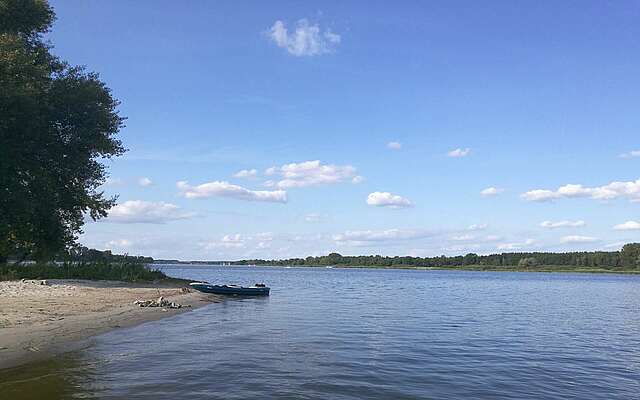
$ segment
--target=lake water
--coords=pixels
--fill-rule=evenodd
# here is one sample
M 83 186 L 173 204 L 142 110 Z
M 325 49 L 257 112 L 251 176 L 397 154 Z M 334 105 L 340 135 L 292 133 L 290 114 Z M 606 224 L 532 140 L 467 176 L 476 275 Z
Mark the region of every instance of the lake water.
M 171 318 L 116 331 L 95 338 L 88 347 L 47 362 L 0 372 L 0 399 L 62 398 L 137 399 L 286 399 L 640 399 L 640 276 L 581 274 L 509 273 L 355 269 L 240 267 L 164 267 L 169 275 L 217 282 L 242 283 L 266 282 L 273 289 L 269 298 L 232 298 Z

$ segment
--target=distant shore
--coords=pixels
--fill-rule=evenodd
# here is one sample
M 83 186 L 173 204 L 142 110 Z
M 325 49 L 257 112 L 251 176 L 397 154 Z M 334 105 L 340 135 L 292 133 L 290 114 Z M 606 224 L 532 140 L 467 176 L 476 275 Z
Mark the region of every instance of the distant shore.
M 232 262 L 237 265 L 309 266 L 330 266 L 348 268 L 381 268 L 404 269 L 443 269 L 485 271 L 534 272 L 566 272 L 589 273 L 640 273 L 640 243 L 627 243 L 618 251 L 528 252 L 509 252 L 486 254 L 469 253 L 462 255 L 445 256 L 447 255 L 421 257 L 417 256 L 343 255 L 334 252 L 321 256 L 309 256 L 302 258 L 276 259 L 246 259 Z
M 128 327 L 170 316 L 196 308 L 219 300 L 214 296 L 208 296 L 185 288 L 184 282 L 174 281 L 158 284 L 153 283 L 145 284 L 108 281 L 64 280 L 50 280 L 43 284 L 39 281 L 10 281 L 0 282 L 0 370 L 35 361 L 45 359 L 60 353 L 82 347 L 85 339 L 117 328 Z M 157 299 L 161 296 L 168 300 L 186 306 L 180 309 L 162 308 L 141 308 L 133 303 L 137 300 Z
M 544 265 L 526 268 L 515 266 L 467 265 L 469 266 L 444 266 L 428 267 L 405 265 L 396 265 L 392 266 L 382 265 L 297 265 L 293 264 L 289 265 L 259 264 L 253 264 L 233 263 L 224 265 L 211 263 L 183 262 L 177 262 L 172 265 L 180 265 L 196 267 L 200 266 L 215 267 L 239 267 L 243 266 L 248 267 L 276 267 L 281 268 L 285 267 L 300 268 L 334 268 L 357 269 L 424 270 L 438 270 L 496 272 L 541 272 L 550 273 L 554 272 L 561 273 L 585 273 L 608 274 L 640 274 L 640 269 L 627 269 L 611 268 L 589 267 L 578 267 L 559 265 Z M 166 266 L 172 264 L 159 263 L 151 265 Z
M 350 268 L 355 269 L 362 268 L 385 269 L 400 269 L 423 270 L 439 270 L 462 271 L 497 272 L 544 272 L 549 273 L 553 272 L 564 273 L 595 273 L 618 274 L 640 274 L 640 270 L 593 268 L 578 267 L 572 268 L 565 266 L 542 266 L 527 268 L 523 268 L 511 266 L 499 266 L 473 265 L 461 267 L 426 267 L 404 266 L 352 266 L 336 265 L 331 268 Z M 327 268 L 327 266 L 315 266 L 318 268 Z M 302 266 L 303 268 L 310 266 Z
M 448 268 L 435 268 L 433 269 L 448 270 L 475 271 L 498 272 L 534 272 L 557 273 L 583 273 L 606 274 L 640 274 L 640 270 L 636 269 L 616 269 L 580 267 L 574 267 L 546 265 L 536 267 L 524 268 L 509 266 L 510 267 L 490 266 L 482 265 L 478 266 L 452 267 Z

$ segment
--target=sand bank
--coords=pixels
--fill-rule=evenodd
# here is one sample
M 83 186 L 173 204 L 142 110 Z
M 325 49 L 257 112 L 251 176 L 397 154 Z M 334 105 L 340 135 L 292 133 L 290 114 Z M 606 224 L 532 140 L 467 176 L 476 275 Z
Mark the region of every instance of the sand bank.
M 39 281 L 18 281 L 0 282 L 0 369 L 6 368 L 49 357 L 62 352 L 77 348 L 84 339 L 116 328 L 132 326 L 137 324 L 170 316 L 219 300 L 216 296 L 201 294 L 175 284 L 137 284 L 103 281 L 61 280 L 48 280 L 46 285 L 41 285 Z M 179 309 L 161 308 L 144 308 L 134 305 L 135 300 L 158 299 L 160 296 L 189 307 Z

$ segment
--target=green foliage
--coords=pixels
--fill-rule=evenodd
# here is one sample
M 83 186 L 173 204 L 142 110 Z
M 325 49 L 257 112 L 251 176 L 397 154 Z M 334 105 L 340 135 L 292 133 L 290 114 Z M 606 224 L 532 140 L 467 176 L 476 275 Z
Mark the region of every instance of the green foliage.
M 49 45 L 43 42 L 42 34 L 48 31 L 55 17 L 51 7 L 43 0 L 0 0 L 0 104 L 0 224 L 0 263 L 11 255 L 46 260 L 72 245 L 81 231 L 85 214 L 94 219 L 106 216 L 107 210 L 115 204 L 115 198 L 106 198 L 99 188 L 106 178 L 106 168 L 102 160 L 121 154 L 126 150 L 115 136 L 123 125 L 123 120 L 116 111 L 118 103 L 98 76 L 79 67 L 71 67 L 51 54 Z
M 529 257 L 527 258 L 523 258 L 518 262 L 518 266 L 524 268 L 535 267 L 539 264 L 538 263 L 537 259 L 533 257 Z
M 463 259 L 463 264 L 466 265 L 473 265 L 478 263 L 478 255 L 474 253 L 469 253 L 465 255 Z
M 153 257 L 138 256 L 134 256 L 114 254 L 109 250 L 102 251 L 81 246 L 72 248 L 64 257 L 59 257 L 60 261 L 90 262 L 130 263 L 149 264 L 153 263 L 154 261 Z
M 169 278 L 164 273 L 158 270 L 151 270 L 141 264 L 123 263 L 94 262 L 96 263 L 78 263 L 50 264 L 30 264 L 24 265 L 8 264 L 0 265 L 0 281 L 5 280 L 28 279 L 72 279 L 105 280 L 136 282 L 164 280 Z
M 583 270 L 640 270 L 640 243 L 626 244 L 620 252 L 604 252 L 598 251 L 590 252 L 544 253 L 506 253 L 486 255 L 479 255 L 472 253 L 462 256 L 414 257 L 406 256 L 384 257 L 379 255 L 365 256 L 344 256 L 334 253 L 327 256 L 317 257 L 297 258 L 285 260 L 242 260 L 235 264 L 277 265 L 318 266 L 336 265 L 348 267 L 429 268 L 459 268 L 474 267 L 468 269 L 513 269 L 540 266 L 566 267 L 570 270 L 578 269 Z
M 620 253 L 621 257 L 622 263 L 627 266 L 633 266 L 640 269 L 640 243 L 630 243 L 625 245 L 624 245 Z
M 30 37 L 47 32 L 52 23 L 55 18 L 55 14 L 46 1 L 42 0 L 0 0 L 0 33 L 18 34 L 24 37 Z

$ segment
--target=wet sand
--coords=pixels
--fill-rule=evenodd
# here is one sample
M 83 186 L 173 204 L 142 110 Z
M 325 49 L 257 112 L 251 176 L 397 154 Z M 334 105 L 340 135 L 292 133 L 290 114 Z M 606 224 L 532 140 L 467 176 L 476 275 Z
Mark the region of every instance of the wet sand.
M 0 369 L 7 368 L 47 358 L 65 351 L 76 349 L 82 346 L 84 340 L 116 328 L 133 326 L 145 322 L 174 315 L 220 300 L 215 296 L 194 292 L 181 283 L 155 284 L 141 284 L 105 281 L 61 280 L 48 280 L 46 286 L 39 281 L 18 281 L 0 282 Z M 178 309 L 151 307 L 144 308 L 134 305 L 134 301 L 158 299 L 160 295 L 171 302 L 178 303 L 186 307 Z

